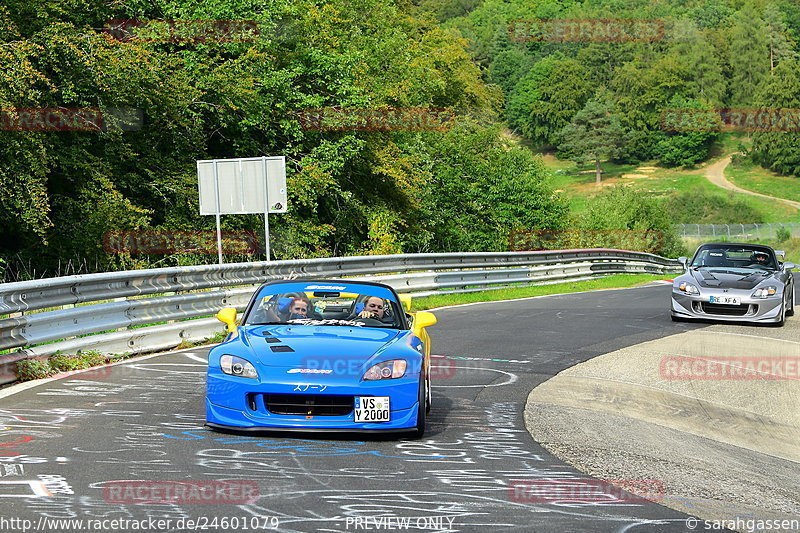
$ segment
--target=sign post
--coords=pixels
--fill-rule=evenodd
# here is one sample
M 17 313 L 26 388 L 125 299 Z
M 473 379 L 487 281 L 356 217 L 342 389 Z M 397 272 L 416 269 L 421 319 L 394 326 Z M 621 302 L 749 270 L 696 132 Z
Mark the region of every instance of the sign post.
M 221 214 L 249 214 L 264 213 L 265 249 L 267 260 L 271 258 L 268 214 L 273 213 L 286 213 L 287 207 L 285 157 L 281 156 L 250 158 L 202 160 L 197 161 L 198 184 L 201 215 L 216 215 L 218 262 L 222 264 L 222 244 L 220 218 Z

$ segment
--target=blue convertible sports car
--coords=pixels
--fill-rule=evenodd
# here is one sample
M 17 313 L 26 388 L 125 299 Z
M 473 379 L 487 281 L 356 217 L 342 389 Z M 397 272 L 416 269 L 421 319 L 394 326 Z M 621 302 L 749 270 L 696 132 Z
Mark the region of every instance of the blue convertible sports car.
M 421 436 L 424 432 L 426 415 L 430 409 L 430 342 L 425 328 L 436 323 L 434 315 L 427 312 L 405 313 L 404 305 L 410 308 L 410 298 L 400 298 L 391 287 L 379 283 L 332 280 L 291 280 L 267 282 L 258 289 L 246 309 L 241 323 L 237 325 L 235 308 L 225 308 L 216 316 L 228 325 L 229 337 L 210 351 L 207 378 L 206 411 L 207 425 L 216 429 L 255 430 L 406 432 Z

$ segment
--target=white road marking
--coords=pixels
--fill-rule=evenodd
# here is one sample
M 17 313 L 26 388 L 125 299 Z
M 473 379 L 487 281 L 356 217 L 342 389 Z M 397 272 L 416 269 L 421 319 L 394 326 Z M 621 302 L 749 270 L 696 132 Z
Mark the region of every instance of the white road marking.
M 441 385 L 437 384 L 432 388 L 460 388 L 495 387 L 508 385 L 517 382 L 518 376 L 509 372 L 496 369 L 469 367 L 461 367 L 457 366 L 452 368 L 458 368 L 474 370 L 484 370 L 504 374 L 508 376 L 508 379 L 504 382 L 492 384 L 464 385 Z

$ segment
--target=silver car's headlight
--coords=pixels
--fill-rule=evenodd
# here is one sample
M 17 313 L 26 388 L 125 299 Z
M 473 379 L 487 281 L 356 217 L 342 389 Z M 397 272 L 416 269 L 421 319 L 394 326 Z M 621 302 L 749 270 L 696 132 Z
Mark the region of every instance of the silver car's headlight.
M 763 287 L 756 290 L 752 295 L 753 298 L 757 298 L 764 299 L 769 297 L 775 295 L 777 290 L 775 286 L 770 286 L 768 287 Z
M 372 380 L 395 379 L 403 377 L 406 371 L 407 365 L 407 361 L 403 359 L 398 359 L 380 363 L 373 366 L 365 372 L 363 379 L 366 381 Z
M 696 295 L 700 294 L 699 288 L 690 283 L 686 282 L 681 282 L 678 287 L 678 289 L 688 294 Z
M 220 359 L 220 366 L 223 372 L 223 373 L 239 377 L 258 379 L 258 375 L 256 370 L 250 362 L 240 357 L 229 355 L 223 355 Z

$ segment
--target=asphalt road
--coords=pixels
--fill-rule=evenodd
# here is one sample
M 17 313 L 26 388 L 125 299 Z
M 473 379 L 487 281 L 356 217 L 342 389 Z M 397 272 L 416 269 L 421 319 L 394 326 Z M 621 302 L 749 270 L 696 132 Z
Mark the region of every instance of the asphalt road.
M 355 436 L 311 438 L 307 435 L 243 436 L 213 432 L 203 427 L 204 364 L 207 348 L 132 360 L 123 364 L 35 386 L 0 400 L 0 530 L 79 531 L 162 531 L 207 530 L 354 531 L 406 529 L 420 531 L 623 532 L 686 531 L 686 515 L 626 493 L 612 491 L 580 501 L 559 500 L 553 487 L 586 486 L 587 476 L 559 461 L 532 440 L 523 423 L 524 402 L 531 389 L 565 368 L 609 351 L 706 325 L 670 322 L 668 311 L 669 285 L 661 285 L 632 289 L 574 294 L 438 310 L 439 324 L 430 329 L 437 368 L 429 428 L 421 440 L 369 438 Z M 134 503 L 138 497 L 158 496 L 154 489 L 167 490 L 164 481 L 217 483 L 212 502 L 192 503 L 199 493 L 184 493 L 182 503 Z M 150 524 L 117 523 L 112 529 L 110 520 L 138 520 L 151 518 Z M 81 526 L 53 522 L 59 519 L 85 520 Z

